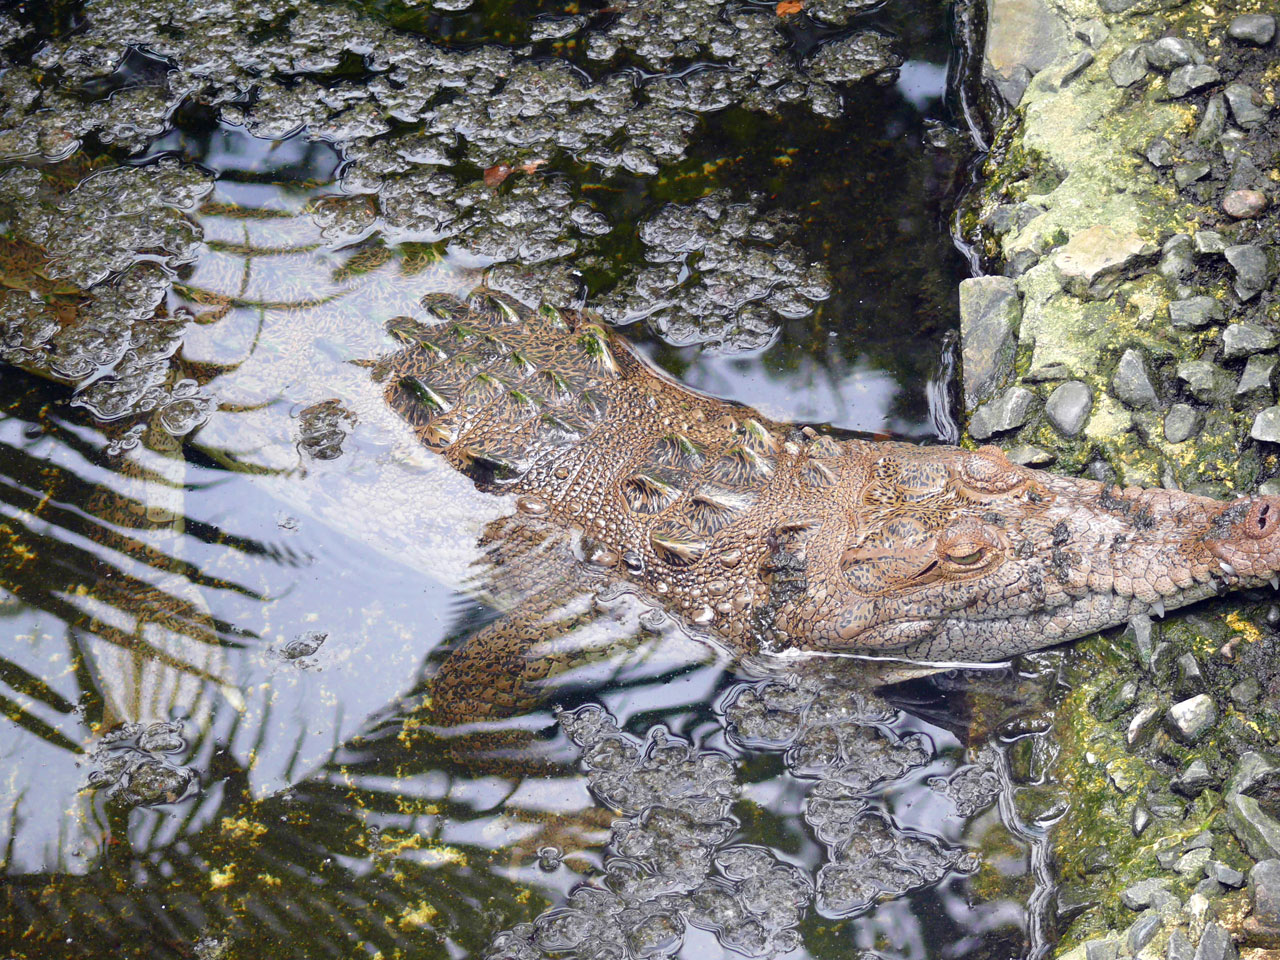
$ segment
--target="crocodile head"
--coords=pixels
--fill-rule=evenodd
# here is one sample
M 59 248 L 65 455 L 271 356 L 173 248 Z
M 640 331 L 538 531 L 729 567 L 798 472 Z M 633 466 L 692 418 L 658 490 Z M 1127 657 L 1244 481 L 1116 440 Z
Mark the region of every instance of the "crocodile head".
M 767 636 L 791 638 L 788 645 L 811 649 L 874 651 L 933 661 L 987 661 L 1078 637 L 1152 611 L 1156 614 L 1231 589 L 1268 584 L 1280 568 L 1280 499 L 1256 497 L 1225 503 L 1177 491 L 1118 487 L 1088 480 L 1061 477 L 1013 465 L 993 446 L 974 453 L 948 448 L 915 448 L 897 444 L 858 444 L 849 453 L 863 468 L 844 472 L 849 479 L 838 506 L 818 523 L 783 525 L 793 533 L 775 534 L 765 577 L 772 591 L 762 628 Z M 798 565 L 802 576 L 778 574 Z

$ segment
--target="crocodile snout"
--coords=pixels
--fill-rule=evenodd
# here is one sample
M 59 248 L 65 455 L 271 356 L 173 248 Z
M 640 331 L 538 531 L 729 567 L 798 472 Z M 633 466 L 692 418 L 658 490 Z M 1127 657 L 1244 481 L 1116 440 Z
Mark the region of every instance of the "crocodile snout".
M 1213 519 L 1205 539 L 1210 551 L 1219 562 L 1223 574 L 1245 578 L 1273 578 L 1280 570 L 1280 497 L 1252 497 L 1239 499 L 1225 506 Z

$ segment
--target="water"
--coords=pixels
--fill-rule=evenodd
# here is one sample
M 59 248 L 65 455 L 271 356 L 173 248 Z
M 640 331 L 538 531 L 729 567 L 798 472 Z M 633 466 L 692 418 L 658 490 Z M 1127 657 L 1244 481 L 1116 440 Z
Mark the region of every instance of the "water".
M 484 495 L 408 441 L 360 364 L 390 349 L 383 327 L 429 292 L 461 294 L 484 282 L 528 301 L 598 308 L 654 362 L 689 385 L 779 417 L 919 440 L 952 439 L 954 287 L 965 271 L 946 229 L 969 149 L 959 131 L 948 12 L 926 3 L 818 5 L 784 18 L 774 6 L 536 6 L 528 4 L 175 4 L 137 1 L 120 5 L 66 4 L 0 16 L 5 115 L 0 141 L 0 311 L 7 364 L 0 373 L 0 666 L 3 895 L 0 952 L 13 957 L 512 956 L 1022 957 L 1044 945 L 1046 881 L 1038 826 L 1022 824 L 1012 798 L 1039 775 L 1027 749 L 1052 690 L 1052 661 L 917 681 L 871 695 L 874 666 L 859 661 L 737 662 L 629 595 L 577 593 L 532 620 L 553 665 L 536 701 L 506 698 L 501 680 L 452 694 L 468 723 L 438 725 L 446 695 L 431 680 L 454 652 L 492 636 L 523 587 L 472 573 L 512 505 Z

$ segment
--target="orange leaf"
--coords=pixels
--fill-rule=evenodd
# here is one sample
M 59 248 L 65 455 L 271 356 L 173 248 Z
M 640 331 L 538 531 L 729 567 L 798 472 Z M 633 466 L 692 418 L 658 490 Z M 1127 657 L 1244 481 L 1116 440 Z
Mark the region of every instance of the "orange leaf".
M 486 186 L 495 187 L 499 185 L 512 173 L 514 168 L 507 164 L 503 163 L 499 163 L 486 169 L 483 173 L 483 180 Z
M 790 16 L 799 13 L 803 10 L 804 6 L 803 0 L 780 0 L 776 5 L 776 14 L 781 17 Z

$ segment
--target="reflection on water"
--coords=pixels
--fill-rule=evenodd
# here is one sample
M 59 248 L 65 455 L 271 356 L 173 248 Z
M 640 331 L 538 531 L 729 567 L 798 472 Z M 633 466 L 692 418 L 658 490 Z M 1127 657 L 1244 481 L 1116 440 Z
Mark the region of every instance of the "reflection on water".
M 736 662 L 629 593 L 593 591 L 538 560 L 554 549 L 512 520 L 513 506 L 439 463 L 387 406 L 367 364 L 394 349 L 385 327 L 431 293 L 462 295 L 484 283 L 528 301 L 593 306 L 685 383 L 785 418 L 929 439 L 948 429 L 946 347 L 960 266 L 944 227 L 964 152 L 945 128 L 949 37 L 935 7 L 825 0 L 797 18 L 772 4 L 545 8 L 515 3 L 351 4 L 133 1 L 0 14 L 0 353 L 0 708 L 2 953 L 14 957 L 468 956 L 473 957 L 1012 956 L 1044 944 L 1038 827 L 1022 823 L 1011 799 L 1041 768 L 1021 762 L 1052 688 L 1050 667 L 915 682 L 876 696 L 872 665 L 856 661 Z M 513 635 L 535 654 L 497 670 Z

